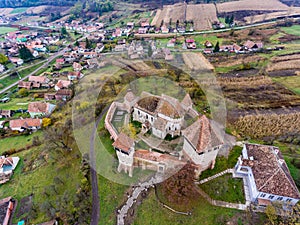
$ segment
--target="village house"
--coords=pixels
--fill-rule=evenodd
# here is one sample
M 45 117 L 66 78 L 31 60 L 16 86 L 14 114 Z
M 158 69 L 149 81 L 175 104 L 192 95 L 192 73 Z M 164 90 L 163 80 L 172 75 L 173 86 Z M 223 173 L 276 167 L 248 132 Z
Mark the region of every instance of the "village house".
M 250 51 L 257 51 L 263 48 L 263 43 L 259 41 L 260 42 L 254 42 L 250 40 L 248 40 L 243 44 L 243 48 L 244 46 L 245 50 Z
M 9 128 L 13 131 L 17 131 L 22 132 L 26 130 L 30 130 L 34 131 L 40 129 L 42 125 L 42 120 L 40 119 L 24 118 L 26 119 L 20 119 L 10 120 L 9 123 Z
M 196 49 L 197 47 L 194 39 L 186 39 L 185 41 L 187 49 Z
M 71 99 L 72 95 L 72 90 L 66 89 L 61 89 L 57 91 L 55 95 L 55 99 L 57 100 L 66 101 L 70 99 Z
M 138 29 L 138 34 L 146 34 L 148 32 L 148 28 L 144 28 L 142 27 Z
M 31 118 L 39 117 L 43 116 L 47 116 L 51 114 L 54 110 L 56 106 L 52 104 L 43 102 L 30 102 L 28 106 L 28 113 L 30 114 Z
M 14 200 L 10 197 L 8 197 L 1 200 L 0 201 L 0 220 L 2 225 L 9 225 L 10 220 L 11 221 L 13 213 L 15 206 L 15 200 Z
M 29 79 L 28 77 L 29 82 L 32 82 L 32 85 L 33 87 L 37 87 L 38 88 L 42 86 L 43 87 L 49 87 L 49 84 L 48 84 L 50 80 L 51 79 L 49 79 L 45 76 L 29 76 Z
M 286 163 L 278 147 L 255 144 L 245 144 L 242 151 L 242 154 L 239 158 L 235 168 L 235 172 L 236 176 L 244 178 L 245 185 L 249 186 L 248 187 L 249 197 L 252 202 L 262 206 L 266 206 L 276 201 L 282 203 L 284 208 L 296 205 L 300 198 L 300 193 L 290 173 Z
M 56 64 L 64 65 L 63 64 L 65 63 L 65 59 L 63 58 L 58 58 L 60 59 L 56 59 Z
M 0 118 L 8 118 L 12 117 L 13 113 L 12 110 L 4 110 L 0 109 Z
M 18 87 L 19 89 L 24 88 L 30 90 L 32 87 L 32 82 L 19 81 L 18 83 Z
M 175 47 L 176 40 L 177 39 L 173 38 L 172 39 L 168 41 L 167 46 L 168 47 L 173 47 L 171 48 Z
M 80 66 L 82 65 L 76 62 L 74 62 L 73 65 L 73 70 L 76 72 L 81 72 L 79 71 L 83 70 L 83 66 Z
M 77 72 L 73 71 L 69 71 L 67 75 L 69 81 L 72 81 L 81 79 L 84 75 L 79 71 Z
M 12 175 L 13 173 L 13 171 L 16 167 L 20 159 L 19 157 L 9 157 L 7 158 L 3 156 L 0 156 L 0 184 L 6 183 Z
M 5 67 L 1 64 L 0 65 L 0 73 L 4 72 L 5 71 Z
M 19 66 L 20 66 L 24 63 L 23 59 L 14 57 L 10 57 L 9 60 L 13 63 Z
M 54 89 L 57 91 L 61 89 L 66 89 L 70 87 L 71 85 L 71 81 L 63 80 L 58 80 L 58 81 L 55 86 Z

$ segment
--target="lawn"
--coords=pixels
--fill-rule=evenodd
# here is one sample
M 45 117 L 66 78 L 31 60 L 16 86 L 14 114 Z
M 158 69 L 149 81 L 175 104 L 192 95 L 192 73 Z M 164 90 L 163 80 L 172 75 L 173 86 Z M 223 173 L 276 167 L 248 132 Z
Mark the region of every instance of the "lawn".
M 293 35 L 300 36 L 300 25 L 294 25 L 290 27 L 282 27 L 281 30 L 283 30 L 285 33 Z
M 24 135 L 0 139 L 0 154 L 1 156 L 3 152 L 12 149 L 17 149 L 27 146 L 25 145 L 30 145 L 32 144 L 32 140 L 34 136 L 39 136 L 40 138 L 42 134 L 41 130 L 30 135 Z
M 276 77 L 272 78 L 274 81 L 279 83 L 287 88 L 300 95 L 300 75 L 296 76 L 292 76 L 280 77 Z
M 226 174 L 222 176 L 205 183 L 200 186 L 212 199 L 224 201 L 234 203 L 241 203 L 241 204 L 245 203 L 245 199 L 243 191 L 243 179 L 234 178 L 233 179 L 231 174 Z
M 28 8 L 26 7 L 22 7 L 20 8 L 16 8 L 11 11 L 10 14 L 18 14 L 26 12 Z
M 32 98 L 28 97 L 19 98 L 13 97 L 9 102 L 5 103 L 0 103 L 0 109 L 7 110 L 13 110 L 24 109 L 28 109 L 28 104 L 33 101 Z M 36 101 L 38 101 L 37 99 Z
M 155 196 L 154 191 L 151 191 L 148 197 L 143 202 L 139 207 L 136 213 L 136 218 L 133 224 L 137 225 L 141 224 L 146 225 L 155 225 L 159 224 L 170 225 L 193 224 L 209 225 L 213 224 L 218 225 L 228 224 L 226 223 L 229 219 L 244 217 L 243 212 L 237 210 L 218 207 L 210 205 L 206 200 L 201 197 L 195 197 L 195 201 L 189 205 L 180 204 L 185 206 L 187 211 L 192 209 L 192 215 L 190 216 L 176 214 L 167 209 L 162 207 L 157 200 Z M 176 209 L 176 205 L 170 205 L 173 207 Z
M 224 157 L 217 157 L 215 166 L 213 170 L 211 170 L 209 169 L 201 173 L 200 177 L 200 181 L 201 180 L 214 175 L 227 169 L 232 168 L 236 165 L 238 158 L 241 155 L 242 151 L 242 147 L 236 146 L 234 146 L 232 150 L 231 150 L 227 159 Z
M 11 32 L 17 31 L 19 29 L 8 27 L 0 27 L 0 35 L 5 34 Z

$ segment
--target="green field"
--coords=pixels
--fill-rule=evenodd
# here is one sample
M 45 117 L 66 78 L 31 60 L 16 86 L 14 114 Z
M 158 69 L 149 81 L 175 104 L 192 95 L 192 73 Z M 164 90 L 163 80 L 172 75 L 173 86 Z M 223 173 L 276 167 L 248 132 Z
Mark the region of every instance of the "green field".
M 19 29 L 8 27 L 0 27 L 0 35 L 1 35 L 11 32 L 17 31 Z
M 273 78 L 274 81 L 279 83 L 286 87 L 287 88 L 300 95 L 300 76 L 288 76 L 286 77 L 279 77 Z
M 39 138 L 42 134 L 41 130 L 30 135 L 25 135 L 13 137 L 6 138 L 4 139 L 0 139 L 0 154 L 1 156 L 3 152 L 12 149 L 16 149 L 16 150 L 23 147 L 26 147 L 26 145 L 30 145 L 32 144 L 32 140 L 34 136 L 39 136 Z
M 242 179 L 232 178 L 232 174 L 226 174 L 201 185 L 201 187 L 212 199 L 219 200 L 227 202 L 244 204 L 245 203 L 245 199 L 243 191 L 243 181 Z
M 11 14 L 18 14 L 26 12 L 26 10 L 29 8 L 25 7 L 20 7 L 22 8 L 18 8 L 12 9 L 14 10 L 9 13 Z
M 284 27 L 280 29 L 284 31 L 284 32 L 288 34 L 300 36 L 300 25 L 294 25 L 290 27 Z

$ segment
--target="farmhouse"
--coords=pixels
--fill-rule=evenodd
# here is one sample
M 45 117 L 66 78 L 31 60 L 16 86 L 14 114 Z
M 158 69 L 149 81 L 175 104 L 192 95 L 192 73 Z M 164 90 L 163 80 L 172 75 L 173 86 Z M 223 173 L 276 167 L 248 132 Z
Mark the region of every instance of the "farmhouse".
M 11 157 L 7 158 L 3 156 L 0 156 L 0 184 L 6 183 L 12 175 L 13 173 L 13 171 L 16 167 L 20 159 L 19 157 Z
M 54 87 L 56 91 L 60 90 L 61 89 L 66 89 L 70 87 L 71 85 L 71 81 L 61 80 L 59 80 L 55 86 L 56 87 Z
M 42 125 L 42 121 L 43 120 L 39 119 L 25 118 L 27 119 L 22 119 L 10 120 L 9 122 L 9 126 L 11 130 L 16 131 L 22 132 L 26 130 L 30 130 L 34 131 L 40 129 Z
M 245 178 L 244 181 L 248 187 L 250 199 L 251 201 L 263 206 L 270 204 L 275 201 L 283 203 L 283 206 L 294 205 L 300 200 L 300 194 L 295 183 L 291 176 L 288 168 L 278 147 L 254 144 L 245 144 L 243 148 L 242 154 L 239 158 L 235 168 L 236 175 Z
M 28 106 L 28 111 L 31 117 L 32 118 L 37 117 L 50 115 L 54 110 L 56 106 L 52 104 L 48 103 L 40 102 L 30 102 Z

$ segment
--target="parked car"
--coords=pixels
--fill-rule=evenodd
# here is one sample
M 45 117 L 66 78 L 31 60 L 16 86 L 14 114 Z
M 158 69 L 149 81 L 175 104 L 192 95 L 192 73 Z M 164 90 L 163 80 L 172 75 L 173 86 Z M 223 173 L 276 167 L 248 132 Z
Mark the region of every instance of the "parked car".
M 5 97 L 1 99 L 0 98 L 0 103 L 5 103 L 11 100 L 10 99 L 9 97 Z

